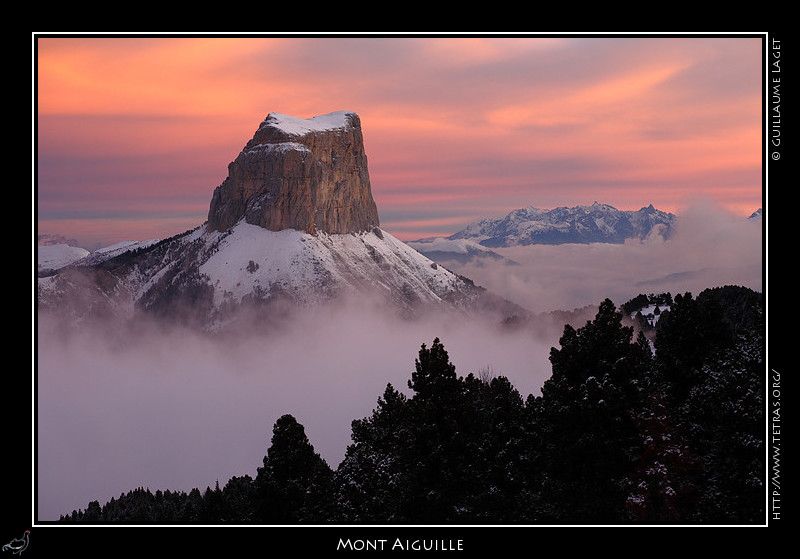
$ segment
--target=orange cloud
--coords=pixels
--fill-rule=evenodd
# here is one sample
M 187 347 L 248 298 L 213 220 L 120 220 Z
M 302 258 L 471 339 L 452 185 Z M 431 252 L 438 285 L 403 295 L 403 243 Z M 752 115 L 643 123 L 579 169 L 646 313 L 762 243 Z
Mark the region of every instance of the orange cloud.
M 37 44 L 38 112 L 44 114 L 172 114 L 226 114 L 238 109 L 231 105 L 231 90 L 237 88 L 248 92 L 247 73 L 237 74 L 237 81 L 231 82 L 230 68 L 236 67 L 235 62 L 255 52 L 269 48 L 270 41 L 226 38 L 98 38 L 84 39 L 58 38 L 39 38 Z

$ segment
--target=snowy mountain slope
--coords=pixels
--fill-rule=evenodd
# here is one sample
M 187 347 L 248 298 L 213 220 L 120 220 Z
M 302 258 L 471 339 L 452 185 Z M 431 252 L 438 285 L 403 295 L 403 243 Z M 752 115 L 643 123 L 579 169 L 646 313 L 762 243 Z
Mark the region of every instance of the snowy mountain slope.
M 141 314 L 195 321 L 205 329 L 218 329 L 235 320 L 238 311 L 244 309 L 263 309 L 273 303 L 287 303 L 307 307 L 346 298 L 386 302 L 393 309 L 412 314 L 437 308 L 456 309 L 491 309 L 495 312 L 520 312 L 518 308 L 488 293 L 471 281 L 444 268 L 379 228 L 366 232 L 345 234 L 307 233 L 291 229 L 274 232 L 242 221 L 226 232 L 209 231 L 203 226 L 172 239 L 139 247 L 143 250 L 124 252 L 97 265 L 79 261 L 39 280 L 39 308 L 65 312 L 75 318 L 86 318 L 92 309 L 102 315 L 130 319 Z
M 399 301 L 439 302 L 456 292 L 464 290 L 465 282 L 455 274 L 439 266 L 387 233 L 377 228 L 369 232 L 335 235 L 320 233 L 314 235 L 290 229 L 274 232 L 241 222 L 228 233 L 209 234 L 206 241 L 215 245 L 215 250 L 199 267 L 199 271 L 214 288 L 215 303 L 226 301 L 240 302 L 254 293 L 266 294 L 278 291 L 288 294 L 297 301 L 312 302 L 327 298 L 339 292 L 354 290 L 380 293 Z

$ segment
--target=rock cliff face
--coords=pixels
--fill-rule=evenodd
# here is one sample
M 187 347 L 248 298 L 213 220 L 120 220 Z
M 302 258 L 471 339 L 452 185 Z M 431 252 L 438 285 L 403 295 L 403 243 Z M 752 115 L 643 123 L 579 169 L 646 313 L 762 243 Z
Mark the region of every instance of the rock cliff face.
M 293 229 L 313 233 L 321 231 L 331 234 L 340 234 L 368 231 L 379 225 L 377 208 L 372 196 L 360 121 L 357 113 L 341 111 L 306 119 L 270 113 L 235 160 L 228 166 L 228 177 L 214 191 L 209 211 L 207 226 L 210 231 L 226 231 L 241 220 L 274 231 Z

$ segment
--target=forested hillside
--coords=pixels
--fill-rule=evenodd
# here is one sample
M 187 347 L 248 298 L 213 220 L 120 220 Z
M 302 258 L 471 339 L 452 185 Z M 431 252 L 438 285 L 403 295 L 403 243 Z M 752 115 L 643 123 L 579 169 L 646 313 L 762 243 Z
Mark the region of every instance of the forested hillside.
M 668 308 L 660 311 L 652 343 L 642 331 L 626 325 L 625 312 L 609 300 L 602 301 L 594 319 L 579 327 L 565 326 L 558 348 L 551 349 L 552 374 L 542 388 L 542 396 L 523 398 L 506 377 L 473 372 L 460 377 L 439 338 L 421 346 L 406 393 L 388 384 L 370 416 L 352 421 L 352 441 L 342 462 L 334 469 L 316 453 L 301 424 L 289 413 L 275 422 L 269 447 L 254 477 L 246 475 L 187 493 L 137 488 L 103 505 L 96 501 L 60 519 L 64 523 L 200 524 L 330 524 L 334 523 L 407 524 L 617 524 L 710 523 L 761 524 L 765 519 L 764 408 L 765 325 L 762 295 L 746 288 L 730 286 L 670 297 Z

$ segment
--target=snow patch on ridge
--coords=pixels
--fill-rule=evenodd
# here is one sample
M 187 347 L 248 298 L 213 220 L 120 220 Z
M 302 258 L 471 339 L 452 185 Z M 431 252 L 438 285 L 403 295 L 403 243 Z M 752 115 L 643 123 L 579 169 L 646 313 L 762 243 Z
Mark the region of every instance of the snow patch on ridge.
M 277 152 L 279 153 L 289 151 L 297 151 L 310 152 L 307 146 L 297 142 L 283 142 L 279 143 L 275 143 L 259 144 L 248 148 L 243 151 L 249 155 L 258 153 Z
M 470 239 L 452 239 L 445 237 L 431 237 L 405 243 L 421 252 L 433 252 L 437 251 L 461 254 L 467 254 L 475 252 L 491 253 L 491 250 Z

